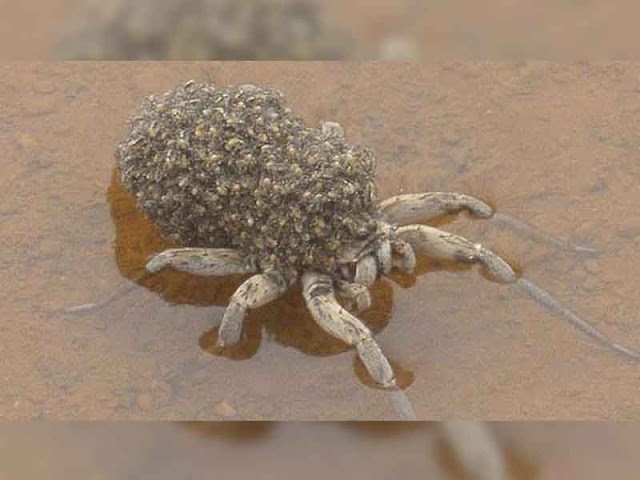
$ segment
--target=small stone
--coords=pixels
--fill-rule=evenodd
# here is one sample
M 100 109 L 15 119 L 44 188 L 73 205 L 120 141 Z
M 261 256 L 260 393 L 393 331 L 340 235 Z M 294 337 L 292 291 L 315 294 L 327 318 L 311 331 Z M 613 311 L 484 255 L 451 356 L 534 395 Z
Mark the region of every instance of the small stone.
M 225 401 L 222 401 L 216 406 L 214 410 L 216 414 L 221 417 L 228 418 L 233 417 L 237 414 L 235 410 L 230 404 Z

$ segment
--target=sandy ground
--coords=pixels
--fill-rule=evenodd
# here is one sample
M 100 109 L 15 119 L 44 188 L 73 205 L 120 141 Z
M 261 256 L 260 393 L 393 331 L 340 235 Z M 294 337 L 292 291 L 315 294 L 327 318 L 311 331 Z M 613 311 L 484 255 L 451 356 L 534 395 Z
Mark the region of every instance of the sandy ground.
M 345 2 L 338 0 L 317 0 L 318 11 L 328 24 L 339 28 L 352 38 L 356 54 L 368 58 L 377 56 L 388 39 L 402 39 L 402 43 L 409 41 L 420 58 L 431 59 L 453 58 L 462 59 L 544 59 L 568 61 L 579 59 L 638 59 L 637 17 L 640 12 L 637 2 L 630 0 L 603 2 L 596 0 L 566 1 L 540 0 L 535 3 L 515 0 L 497 0 L 471 4 L 464 0 L 437 1 L 433 0 L 356 0 Z M 77 18 L 87 0 L 31 0 L 24 1 L 0 0 L 0 58 L 41 60 L 54 58 L 57 44 L 77 25 Z
M 438 431 L 434 426 L 380 423 L 375 424 L 221 423 L 206 424 L 128 423 L 89 423 L 0 425 L 0 479 L 19 480 L 44 477 L 52 480 L 74 478 L 93 480 L 128 478 L 155 480 L 212 476 L 219 478 L 251 479 L 306 478 L 312 480 L 326 478 L 346 478 L 374 480 L 387 480 L 391 478 L 447 480 L 465 479 L 438 438 Z M 508 460 L 510 480 L 549 480 L 562 479 L 599 480 L 605 478 L 635 480 L 640 464 L 635 447 L 640 439 L 639 424 L 557 424 L 516 423 L 493 426 Z
M 489 200 L 503 213 L 514 215 L 557 236 L 599 249 L 599 256 L 580 255 L 522 236 L 491 221 L 472 220 L 465 216 L 441 220 L 441 227 L 486 243 L 612 337 L 640 349 L 638 258 L 640 219 L 638 215 L 640 65 L 620 63 L 559 65 L 540 63 L 502 64 L 451 63 L 437 65 L 300 63 L 52 64 L 6 63 L 0 66 L 0 137 L 3 173 L 0 183 L 0 357 L 0 415 L 5 418 L 106 419 L 371 419 L 396 418 L 385 393 L 370 387 L 353 352 L 324 334 L 310 319 L 297 292 L 252 313 L 245 326 L 247 339 L 231 356 L 214 355 L 215 329 L 238 279 L 215 282 L 163 273 L 100 311 L 85 315 L 58 315 L 53 309 L 104 298 L 137 273 L 148 256 L 165 245 L 113 179 L 113 147 L 124 133 L 126 121 L 145 95 L 161 92 L 191 78 L 210 78 L 220 85 L 250 82 L 282 89 L 294 110 L 312 126 L 329 119 L 343 123 L 350 141 L 367 145 L 378 155 L 380 196 L 430 190 L 465 191 Z M 637 419 L 640 414 L 640 369 L 601 347 L 511 286 L 497 285 L 472 270 L 448 270 L 423 262 L 416 277 L 379 280 L 373 289 L 374 307 L 363 315 L 393 363 L 420 418 L 543 419 Z

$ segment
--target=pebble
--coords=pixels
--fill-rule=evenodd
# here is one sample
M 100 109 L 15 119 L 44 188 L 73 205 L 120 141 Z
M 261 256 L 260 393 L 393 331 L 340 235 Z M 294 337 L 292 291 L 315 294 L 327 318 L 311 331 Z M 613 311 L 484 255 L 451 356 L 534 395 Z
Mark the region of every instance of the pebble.
M 216 406 L 214 411 L 218 416 L 227 418 L 236 416 L 236 412 L 234 408 L 228 403 L 226 401 L 222 401 Z

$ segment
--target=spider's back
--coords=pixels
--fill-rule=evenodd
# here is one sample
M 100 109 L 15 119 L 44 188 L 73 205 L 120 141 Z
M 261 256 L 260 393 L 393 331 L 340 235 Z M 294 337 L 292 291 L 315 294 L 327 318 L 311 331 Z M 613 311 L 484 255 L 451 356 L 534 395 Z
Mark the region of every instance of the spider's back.
M 375 234 L 376 217 L 374 173 L 375 163 L 372 153 L 363 148 L 346 144 L 343 139 L 324 136 L 320 130 L 306 127 L 286 106 L 281 92 L 249 85 L 235 86 L 222 89 L 191 81 L 162 95 L 149 97 L 129 123 L 129 131 L 117 148 L 116 157 L 123 184 L 136 197 L 140 207 L 165 235 L 186 246 L 215 247 L 232 247 L 261 261 L 262 266 L 297 271 L 312 268 L 328 271 L 335 269 L 335 253 L 343 244 Z

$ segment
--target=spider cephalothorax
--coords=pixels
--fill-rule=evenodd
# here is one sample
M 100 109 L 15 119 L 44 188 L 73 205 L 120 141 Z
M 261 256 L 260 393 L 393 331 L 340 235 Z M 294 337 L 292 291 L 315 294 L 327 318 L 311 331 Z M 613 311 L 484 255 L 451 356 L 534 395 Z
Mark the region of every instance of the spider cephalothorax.
M 219 89 L 211 85 L 191 81 L 162 95 L 149 97 L 130 122 L 128 134 L 118 146 L 116 155 L 123 184 L 136 197 L 141 210 L 169 237 L 185 246 L 158 253 L 146 265 L 150 273 L 169 267 L 199 275 L 253 274 L 233 294 L 219 329 L 218 345 L 225 346 L 238 342 L 247 311 L 276 299 L 300 278 L 305 299 L 312 316 L 325 331 L 355 347 L 373 379 L 384 387 L 396 388 L 393 371 L 367 327 L 352 314 L 370 306 L 369 285 L 395 268 L 405 272 L 414 270 L 416 252 L 446 260 L 481 263 L 492 278 L 501 283 L 517 282 L 515 272 L 503 259 L 481 245 L 430 226 L 409 223 L 464 210 L 484 219 L 495 214 L 489 205 L 469 195 L 440 192 L 401 195 L 376 203 L 374 178 L 375 160 L 368 149 L 347 144 L 341 125 L 327 121 L 318 129 L 308 127 L 286 107 L 282 93 L 248 84 Z M 529 296 L 562 314 L 584 331 L 635 359 L 639 355 L 612 343 L 534 284 L 523 278 L 518 284 Z M 336 293 L 350 304 L 350 312 L 336 300 Z

